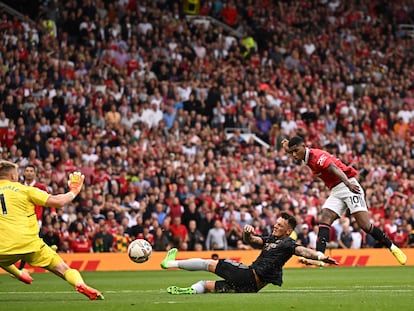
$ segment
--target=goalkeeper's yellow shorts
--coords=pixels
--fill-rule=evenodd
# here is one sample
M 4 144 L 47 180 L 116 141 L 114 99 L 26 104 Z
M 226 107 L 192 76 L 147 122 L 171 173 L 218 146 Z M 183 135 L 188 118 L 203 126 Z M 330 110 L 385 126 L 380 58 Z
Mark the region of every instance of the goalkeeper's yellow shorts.
M 39 251 L 34 252 L 25 254 L 0 255 L 0 266 L 5 267 L 15 263 L 19 261 L 19 260 L 23 260 L 29 264 L 34 267 L 40 267 L 45 268 L 52 269 L 59 263 L 63 260 L 54 250 L 47 245 L 43 243 Z

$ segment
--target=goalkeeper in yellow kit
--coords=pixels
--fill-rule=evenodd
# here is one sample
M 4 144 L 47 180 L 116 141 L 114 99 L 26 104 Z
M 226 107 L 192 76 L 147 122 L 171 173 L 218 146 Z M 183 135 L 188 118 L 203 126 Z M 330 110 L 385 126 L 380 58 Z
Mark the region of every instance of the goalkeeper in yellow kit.
M 52 195 L 34 187 L 22 185 L 18 181 L 18 166 L 12 162 L 0 160 L 0 267 L 10 273 L 22 282 L 30 284 L 32 279 L 28 272 L 19 270 L 13 264 L 20 260 L 24 260 L 32 266 L 45 268 L 62 278 L 75 287 L 77 291 L 85 295 L 92 300 L 103 299 L 103 295 L 97 290 L 86 285 L 78 270 L 71 269 L 55 251 L 45 244 L 38 234 L 39 230 L 34 208 L 37 205 L 60 208 L 72 201 L 79 193 L 83 185 L 84 180 L 84 176 L 78 172 L 70 174 L 68 182 L 69 192 L 64 194 Z

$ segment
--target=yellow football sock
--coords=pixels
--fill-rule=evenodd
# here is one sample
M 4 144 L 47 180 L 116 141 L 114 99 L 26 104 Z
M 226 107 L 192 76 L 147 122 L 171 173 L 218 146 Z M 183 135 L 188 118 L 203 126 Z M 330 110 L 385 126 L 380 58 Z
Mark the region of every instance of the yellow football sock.
M 74 286 L 77 284 L 82 283 L 84 283 L 84 281 L 78 270 L 73 269 L 69 269 L 64 273 L 64 277 L 67 282 Z
M 8 265 L 10 266 L 2 267 L 2 268 L 17 278 L 19 278 L 21 273 L 21 271 L 14 265 Z

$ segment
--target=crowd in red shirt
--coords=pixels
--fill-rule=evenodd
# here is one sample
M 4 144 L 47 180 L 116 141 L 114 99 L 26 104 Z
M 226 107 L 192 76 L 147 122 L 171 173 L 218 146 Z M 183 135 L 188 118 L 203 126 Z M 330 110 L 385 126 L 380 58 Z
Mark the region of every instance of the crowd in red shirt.
M 194 23 L 186 19 L 178 1 L 129 2 L 124 6 L 118 1 L 74 2 L 58 1 L 58 7 L 41 7 L 34 23 L 26 16 L 21 20 L 5 13 L 1 14 L 0 129 L 1 157 L 18 163 L 22 169 L 29 163 L 37 164 L 40 182 L 52 193 L 64 192 L 67 174 L 77 169 L 87 176 L 84 189 L 73 204 L 51 215 L 45 209 L 43 225 L 44 235 L 52 227 L 58 237 L 60 251 L 124 251 L 131 238 L 144 237 L 151 241 L 155 250 L 164 250 L 174 246 L 185 249 L 194 244 L 195 233 L 188 231 L 188 221 L 196 220 L 198 230 L 205 238 L 217 219 L 222 221 L 228 233 L 235 220 L 241 228 L 246 222 L 255 225 L 257 233 L 268 234 L 279 213 L 286 210 L 296 215 L 299 224 L 306 223 L 311 231 L 317 229 L 319 210 L 329 190 L 305 168 L 295 165 L 280 147 L 281 139 L 298 134 L 304 135 L 309 146 L 325 149 L 358 171 L 358 178 L 365 189 L 373 223 L 386 231 L 397 245 L 404 247 L 413 246 L 414 204 L 414 101 L 412 37 L 397 25 L 412 23 L 413 7 L 409 0 L 387 3 L 383 1 L 313 1 L 201 1 L 201 13 L 214 17 L 253 39 L 255 46 L 249 46 L 235 34 L 217 26 Z M 56 32 L 42 26 L 45 19 L 54 21 Z M 362 247 L 383 247 L 364 237 Z M 261 144 L 247 134 L 254 134 L 266 144 Z M 235 204 L 234 212 L 228 213 L 230 203 Z M 162 204 L 162 211 L 156 211 L 156 204 Z M 182 224 L 173 223 L 177 216 Z

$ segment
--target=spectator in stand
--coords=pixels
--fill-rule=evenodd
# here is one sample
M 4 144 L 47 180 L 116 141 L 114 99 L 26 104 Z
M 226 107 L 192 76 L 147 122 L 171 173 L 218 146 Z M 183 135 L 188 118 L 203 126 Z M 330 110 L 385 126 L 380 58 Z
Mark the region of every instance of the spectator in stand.
M 297 238 L 297 243 L 306 247 L 311 247 L 310 239 L 309 234 L 309 226 L 306 224 L 302 224 L 301 227 L 301 231 L 298 233 Z
M 366 245 L 364 237 L 367 234 L 361 230 L 360 229 L 357 222 L 353 219 L 352 218 L 351 225 L 351 232 L 353 243 L 352 248 L 357 249 L 363 248 Z
M 48 225 L 47 230 L 44 234 L 43 237 L 44 242 L 48 245 L 52 247 L 52 246 L 56 247 L 56 250 L 58 250 L 61 243 L 60 244 L 60 240 L 59 231 L 55 229 L 53 225 Z M 59 224 L 58 221 L 57 224 Z
M 100 230 L 96 233 L 92 242 L 91 245 L 93 245 L 93 251 L 96 252 L 112 252 L 113 250 L 113 243 L 114 237 L 108 231 L 108 225 L 109 224 L 105 223 L 100 226 Z
M 234 218 L 236 217 L 233 214 L 227 226 L 226 233 L 227 243 L 228 249 L 237 249 L 239 244 L 237 243 L 242 240 L 242 232 L 243 234 L 242 228 Z
M 189 238 L 188 234 L 188 230 L 185 225 L 184 226 L 181 222 L 181 217 L 177 216 L 173 218 L 173 221 L 169 228 L 172 234 L 172 238 L 174 246 L 178 248 L 182 247 L 183 242 L 184 243 L 188 243 Z
M 124 226 L 120 225 L 118 227 L 117 233 L 113 235 L 113 245 L 114 243 L 113 250 L 115 252 L 121 252 L 125 253 L 131 241 L 129 234 L 125 232 Z
M 188 250 L 191 251 L 195 250 L 195 248 L 196 244 L 200 244 L 203 245 L 205 240 L 203 235 L 202 234 L 197 228 L 197 222 L 194 220 L 190 220 L 188 224 Z
M 162 203 L 158 202 L 157 202 L 155 206 L 155 211 L 151 214 L 154 215 L 157 217 L 157 221 L 161 224 L 163 223 L 165 218 L 168 215 L 165 212 L 164 205 Z
M 170 247 L 170 242 L 168 238 L 164 233 L 161 227 L 159 227 L 155 230 L 154 239 L 153 250 L 156 251 L 165 251 L 169 249 Z
M 353 241 L 351 229 L 349 223 L 343 223 L 342 226 L 342 231 L 339 237 L 338 242 L 340 248 L 347 249 L 354 248 L 353 245 Z
M 71 242 L 70 247 L 73 253 L 86 253 L 93 252 L 92 246 L 92 242 L 86 234 L 82 231 L 83 232 L 80 232 L 78 236 Z
M 216 219 L 214 223 L 214 227 L 209 230 L 206 238 L 205 247 L 206 245 L 206 250 L 227 250 L 228 248 L 226 233 L 223 227 L 221 220 Z
M 317 226 L 319 225 L 315 225 L 309 233 L 308 235 L 309 239 L 309 248 L 314 249 L 316 249 L 316 245 L 317 241 L 319 227 Z M 335 242 L 337 242 L 336 240 Z
M 7 137 L 7 130 L 9 126 L 10 119 L 6 117 L 6 115 L 4 111 L 1 111 L 0 114 L 0 141 L 1 145 L 6 145 Z
M 168 203 L 166 213 L 173 219 L 177 218 L 177 217 L 181 218 L 184 211 L 184 208 L 181 204 L 178 197 L 176 197 L 175 193 L 171 193 L 169 198 L 167 200 L 166 198 L 167 205 Z
M 129 233 L 132 239 L 136 239 L 138 235 L 143 233 L 144 223 L 143 218 L 141 214 L 136 214 L 136 220 L 135 225 L 134 225 L 130 227 Z
M 408 241 L 407 247 L 411 247 L 410 248 L 414 247 L 414 232 L 413 227 L 410 223 L 408 224 L 407 225 Z
M 105 124 L 109 126 L 109 128 L 118 130 L 121 124 L 121 114 L 118 112 L 116 104 L 112 104 L 110 107 L 110 111 L 107 112 L 105 116 Z
M 250 226 L 252 219 L 252 215 L 249 213 L 247 208 L 245 207 L 241 207 L 240 210 L 240 217 L 239 224 L 242 228 L 247 224 L 249 224 Z
M 270 143 L 269 134 L 272 127 L 273 126 L 271 122 L 268 118 L 267 112 L 265 107 L 261 107 L 263 108 L 260 108 L 260 115 L 257 119 L 255 127 L 255 131 L 259 138 L 261 138 L 264 142 L 269 143 Z
M 407 231 L 406 227 L 404 227 L 404 225 L 402 222 L 397 225 L 397 230 L 391 236 L 391 238 L 394 244 L 401 248 L 404 248 L 408 246 L 409 238 L 409 234 Z

